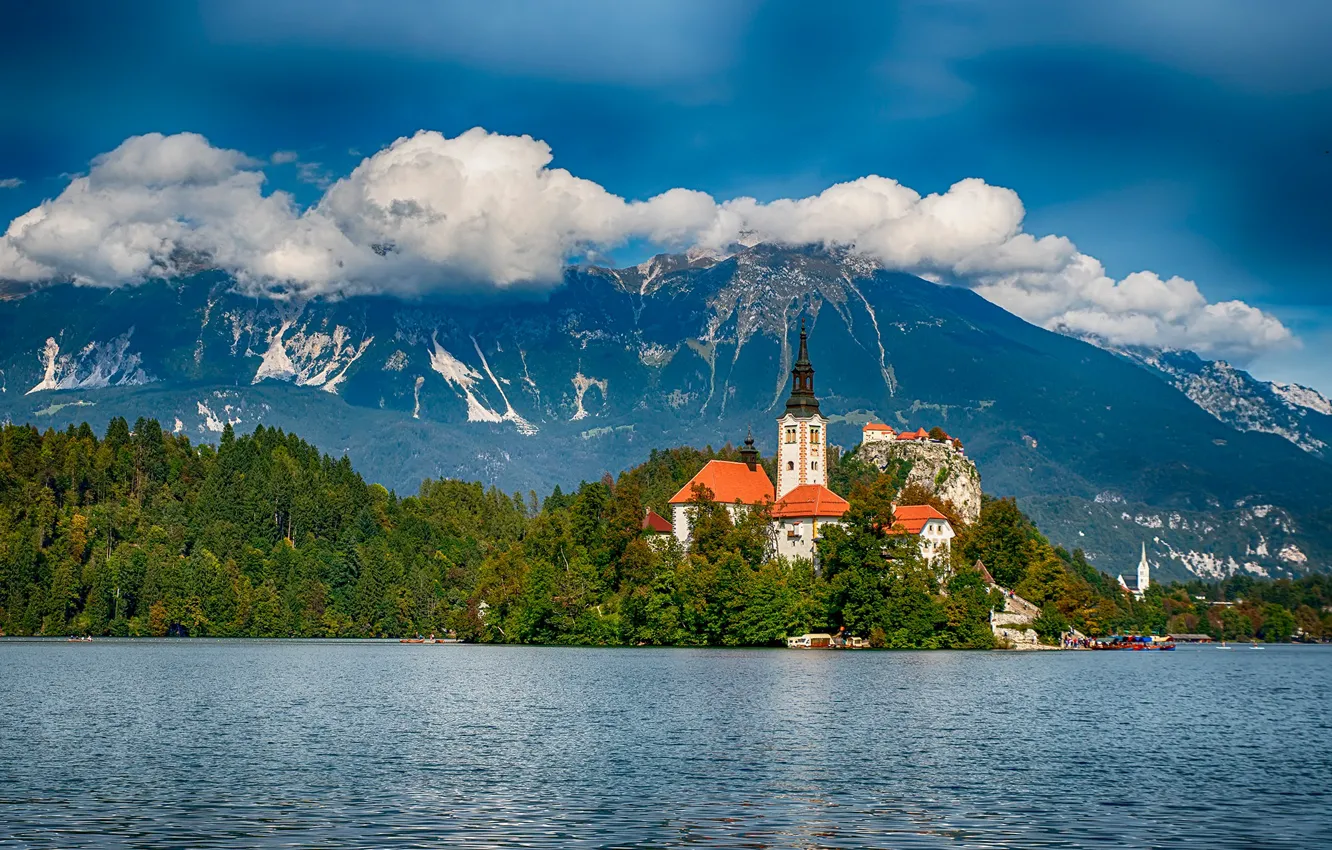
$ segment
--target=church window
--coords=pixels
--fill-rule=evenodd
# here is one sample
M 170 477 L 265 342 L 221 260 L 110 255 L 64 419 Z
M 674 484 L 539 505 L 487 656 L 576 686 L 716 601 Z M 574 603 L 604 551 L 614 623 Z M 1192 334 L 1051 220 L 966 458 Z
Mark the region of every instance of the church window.
M 787 468 L 790 472 L 794 470 L 794 462 L 792 461 L 788 461 Z
M 816 470 L 818 469 L 818 465 L 817 461 L 812 461 L 810 465 L 811 470 Z
M 815 444 L 819 443 L 820 437 L 820 428 L 817 426 L 811 426 L 809 430 L 811 443 Z
M 785 442 L 789 444 L 794 444 L 797 440 L 797 431 L 796 426 L 790 425 L 792 426 L 786 426 L 785 431 Z

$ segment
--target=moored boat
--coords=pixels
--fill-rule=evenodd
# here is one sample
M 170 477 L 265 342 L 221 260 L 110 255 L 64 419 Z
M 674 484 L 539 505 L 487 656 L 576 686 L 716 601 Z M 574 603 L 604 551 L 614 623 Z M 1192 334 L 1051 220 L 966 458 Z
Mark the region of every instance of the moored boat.
M 1098 639 L 1092 642 L 1089 648 L 1095 650 L 1134 651 L 1172 651 L 1176 649 L 1176 643 L 1168 636 L 1164 637 L 1135 635 L 1114 635 L 1106 638 Z
M 415 638 L 408 638 L 400 639 L 400 644 L 417 644 L 424 645 L 447 644 L 460 644 L 464 641 L 457 637 L 454 631 L 450 630 L 447 637 L 437 638 L 433 633 L 426 637 L 419 635 Z

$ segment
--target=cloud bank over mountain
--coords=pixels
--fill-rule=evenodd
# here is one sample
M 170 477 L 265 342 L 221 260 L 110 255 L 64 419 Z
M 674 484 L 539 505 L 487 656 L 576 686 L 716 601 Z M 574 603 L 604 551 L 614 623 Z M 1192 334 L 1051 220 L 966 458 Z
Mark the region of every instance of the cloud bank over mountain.
M 536 288 L 557 285 L 564 263 L 637 240 L 673 250 L 692 246 L 722 250 L 739 240 L 844 246 L 894 269 L 967 286 L 1032 323 L 1121 345 L 1169 346 L 1240 360 L 1297 342 L 1281 321 L 1241 301 L 1209 303 L 1193 282 L 1142 271 L 1118 280 L 1066 238 L 1023 232 L 1024 206 L 1016 192 L 969 177 L 943 193 L 923 196 L 891 179 L 873 175 L 833 186 L 813 197 L 762 202 L 744 197 L 719 202 L 705 193 L 677 188 L 643 201 L 627 201 L 598 184 L 553 167 L 549 146 L 530 137 L 494 134 L 475 128 L 452 139 L 430 130 L 399 139 L 329 185 L 318 201 L 303 209 L 285 191 L 264 192 L 263 163 L 237 151 L 218 148 L 197 134 L 135 136 L 94 160 L 87 175 L 74 178 L 61 194 L 13 220 L 0 242 L 0 278 L 32 282 L 71 280 L 84 285 L 120 286 L 206 264 L 228 270 L 247 291 L 278 297 L 342 296 L 377 292 L 412 295 L 462 287 Z

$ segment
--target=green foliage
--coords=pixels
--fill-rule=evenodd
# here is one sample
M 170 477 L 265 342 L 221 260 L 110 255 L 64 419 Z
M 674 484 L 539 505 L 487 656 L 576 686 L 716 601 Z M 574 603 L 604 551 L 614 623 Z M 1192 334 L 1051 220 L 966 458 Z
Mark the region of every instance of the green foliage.
M 138 636 L 381 637 L 450 631 L 477 641 L 606 645 L 771 645 L 803 631 L 845 631 L 891 648 L 989 648 L 989 612 L 1005 603 L 970 565 L 982 559 L 1002 583 L 1042 608 L 1034 627 L 1049 640 L 1070 625 L 1090 634 L 1186 625 L 1241 638 L 1284 640 L 1332 634 L 1332 619 L 1324 617 L 1332 592 L 1326 577 L 1264 583 L 1242 576 L 1214 586 L 1152 588 L 1146 600 L 1133 602 L 1079 553 L 1051 548 L 1011 500 L 987 500 L 976 525 L 961 530 L 951 568 L 922 561 L 914 538 L 888 532 L 908 466 L 880 473 L 851 454 L 837 459 L 835 478 L 851 498 L 845 528 L 826 526 L 819 544 L 820 566 L 774 558 L 768 510 L 715 504 L 704 490 L 694 494 L 695 537 L 687 550 L 670 537 L 645 540 L 640 526 L 647 506 L 666 511 L 666 502 L 708 459 L 735 454 L 685 448 L 654 452 L 641 467 L 538 500 L 472 483 L 427 480 L 408 498 L 363 481 L 346 459 L 334 460 L 293 435 L 262 427 L 242 437 L 225 428 L 217 450 L 164 431 L 155 421 L 113 419 L 101 440 L 86 425 L 42 433 L 28 426 L 0 426 L 0 630 L 10 634 L 105 634 Z M 1228 605 L 1213 606 L 1190 596 L 1205 594 Z
M 1043 541 L 1035 527 L 1020 510 L 1013 499 L 996 499 L 984 497 L 978 522 L 953 542 L 968 562 L 983 561 L 998 584 L 1013 589 L 1025 577 L 1028 566 L 1038 558 Z

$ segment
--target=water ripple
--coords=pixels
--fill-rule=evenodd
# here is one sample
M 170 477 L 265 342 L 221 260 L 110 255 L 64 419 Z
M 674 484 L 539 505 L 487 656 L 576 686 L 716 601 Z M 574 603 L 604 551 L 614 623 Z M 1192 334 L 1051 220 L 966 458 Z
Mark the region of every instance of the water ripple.
M 108 641 L 86 644 L 0 640 L 0 847 L 291 847 L 756 847 L 857 848 L 1332 847 L 1332 810 L 1325 790 L 1332 779 L 1332 651 L 1286 646 L 1255 654 L 1184 648 L 1174 653 L 801 653 L 781 651 L 591 650 L 461 646 L 411 647 L 376 642 Z

